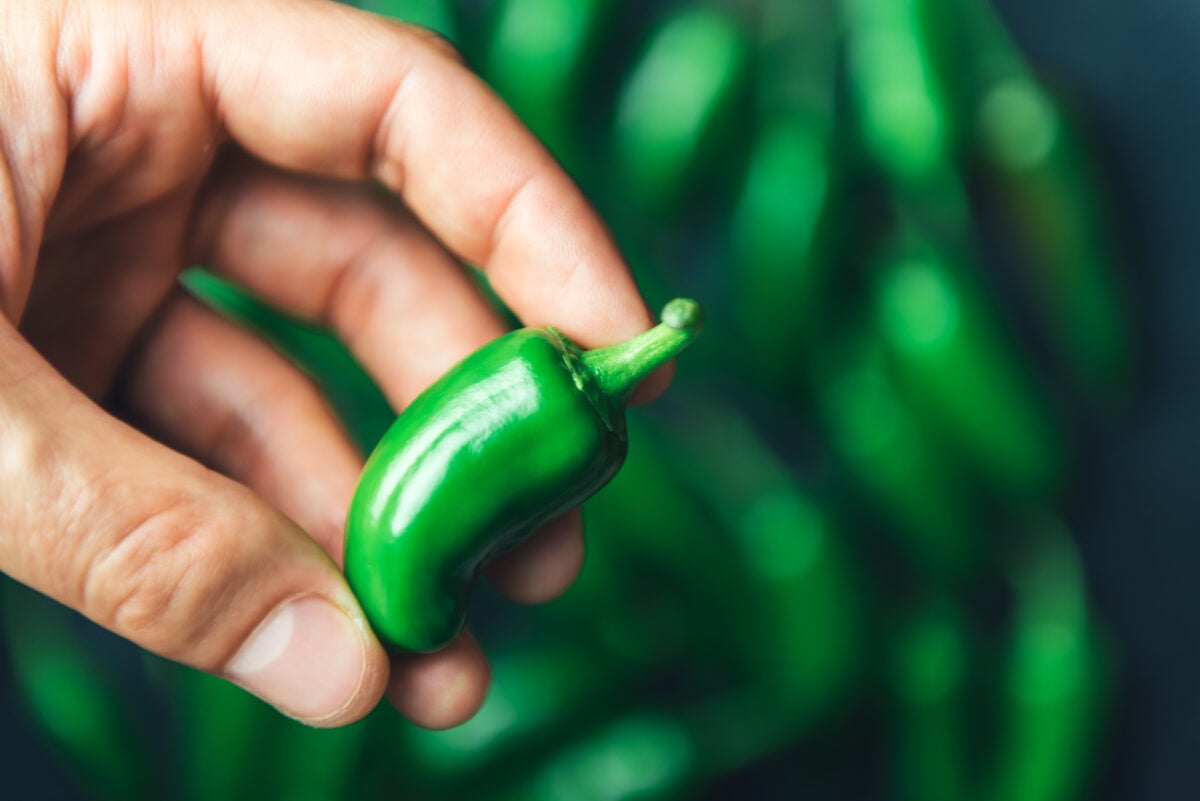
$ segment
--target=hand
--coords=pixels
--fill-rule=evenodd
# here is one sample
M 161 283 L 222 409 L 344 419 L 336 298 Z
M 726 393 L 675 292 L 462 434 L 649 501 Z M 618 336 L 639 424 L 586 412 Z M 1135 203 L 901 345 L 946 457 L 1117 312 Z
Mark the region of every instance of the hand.
M 363 717 L 384 693 L 411 720 L 432 728 L 460 723 L 479 706 L 487 685 L 487 663 L 468 633 L 439 654 L 387 659 L 341 575 L 342 524 L 362 461 L 312 384 L 269 347 L 180 294 L 175 277 L 184 266 L 202 262 L 285 310 L 332 327 L 367 367 L 398 409 L 468 351 L 501 333 L 500 325 L 453 257 L 483 266 L 500 294 L 529 325 L 553 324 L 589 347 L 635 335 L 653 322 L 605 229 L 552 158 L 437 36 L 320 0 L 204 0 L 198 3 L 37 1 L 0 4 L 0 508 L 0 569 L 153 652 L 232 679 L 292 716 L 316 725 L 340 725 Z M 578 515 L 568 514 L 491 568 L 490 578 L 506 594 L 523 601 L 547 600 L 569 585 L 583 558 Z M 96 404 L 116 399 L 159 442 L 117 420 Z M 374 179 L 404 198 L 402 205 L 369 188 Z

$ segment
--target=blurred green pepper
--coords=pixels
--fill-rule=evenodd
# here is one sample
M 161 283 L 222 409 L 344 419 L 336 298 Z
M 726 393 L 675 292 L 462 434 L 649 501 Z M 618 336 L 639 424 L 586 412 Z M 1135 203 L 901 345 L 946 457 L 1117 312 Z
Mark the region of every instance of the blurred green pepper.
M 821 242 L 822 226 L 829 224 L 829 151 L 825 131 L 798 121 L 782 120 L 764 129 L 756 140 L 732 221 L 735 290 L 741 335 L 746 344 L 744 351 L 757 373 L 773 386 L 787 385 L 796 375 L 794 360 L 812 339 L 813 318 L 822 299 L 821 270 L 825 265 Z
M 977 511 L 972 494 L 955 463 L 897 387 L 887 366 L 881 343 L 868 332 L 850 331 L 840 332 L 827 342 L 825 357 L 818 366 L 816 383 L 820 388 L 819 406 L 826 432 L 842 464 L 857 485 L 903 536 L 905 549 L 924 576 L 942 581 L 968 575 L 979 562 L 982 542 L 976 521 Z
M 659 210 L 673 208 L 708 161 L 716 157 L 715 147 L 723 130 L 732 124 L 738 98 L 745 83 L 748 48 L 745 35 L 733 19 L 713 9 L 699 6 L 677 10 L 653 33 L 638 63 L 627 77 L 615 111 L 613 138 L 613 160 L 623 197 L 642 209 Z
M 156 798 L 160 792 L 158 784 L 164 777 L 157 772 L 154 752 L 139 720 L 130 712 L 136 705 L 130 692 L 124 692 L 112 674 L 83 643 L 71 619 L 76 613 L 0 574 L 4 638 L 11 663 L 13 677 L 28 712 L 51 746 L 71 763 L 75 780 L 93 796 L 114 801 Z
M 565 632 L 586 627 L 616 669 L 638 674 L 662 670 L 681 660 L 708 664 L 714 671 L 733 672 L 754 635 L 742 622 L 759 614 L 745 572 L 729 569 L 736 556 L 727 533 L 685 485 L 670 459 L 672 444 L 662 433 L 636 413 L 630 415 L 631 450 L 620 474 L 589 504 L 584 517 L 589 541 L 587 561 L 582 574 L 568 593 L 548 610 Z
M 195 801 L 217 798 L 249 801 L 263 799 L 333 799 L 362 797 L 364 773 L 362 766 L 369 730 L 375 726 L 376 713 L 363 721 L 337 729 L 314 729 L 288 718 L 254 696 L 223 679 L 155 658 L 157 672 L 162 672 L 174 699 L 180 753 L 176 769 L 183 797 Z
M 1015 603 L 1013 634 L 1003 658 L 999 753 L 980 795 L 993 801 L 1071 801 L 1082 798 L 1098 756 L 1097 749 L 1103 733 L 1105 699 L 1110 668 L 1100 634 L 1089 613 L 1084 579 L 1075 549 L 1066 531 L 1053 518 L 1045 517 L 1027 527 L 1028 538 L 1009 568 Z
M 758 47 L 754 59 L 755 128 L 749 156 L 731 215 L 732 284 L 743 357 L 759 379 L 774 391 L 786 392 L 796 386 L 795 362 L 818 340 L 817 327 L 828 289 L 834 234 L 846 227 L 836 211 L 844 199 L 839 196 L 843 160 L 835 139 L 837 46 L 831 2 L 798 3 L 793 0 L 764 1 L 755 34 Z
M 172 691 L 179 754 L 176 769 L 181 796 L 189 801 L 206 801 L 215 797 L 232 801 L 251 801 L 271 795 L 273 775 L 263 767 L 272 757 L 275 738 L 271 736 L 279 721 L 286 720 L 272 707 L 249 693 L 221 678 L 155 658 L 157 670 L 164 674 L 166 687 Z
M 946 596 L 927 602 L 903 620 L 895 637 L 890 676 L 893 762 L 891 768 L 896 798 L 905 801 L 957 801 L 971 797 L 968 722 L 968 672 L 971 662 L 971 648 L 958 600 Z
M 579 141 L 573 115 L 578 109 L 581 98 L 576 97 L 582 70 L 591 54 L 603 17 L 611 11 L 609 4 L 594 0 L 503 0 L 496 9 L 496 21 L 486 48 L 482 73 L 529 127 L 572 173 L 576 173 L 583 156 L 577 149 Z
M 1041 389 L 1020 364 L 979 292 L 934 244 L 916 238 L 882 257 L 876 273 L 875 310 L 878 331 L 901 386 L 933 428 L 946 437 L 1001 492 L 1016 498 L 1042 498 L 1062 487 L 1065 469 L 1066 436 L 1053 418 Z
M 524 644 L 519 648 L 491 653 L 492 678 L 488 696 L 472 720 L 446 731 L 404 730 L 403 738 L 412 755 L 417 776 L 404 776 L 404 781 L 437 789 L 442 796 L 483 797 L 499 783 L 515 780 L 528 772 L 546 750 L 556 748 L 564 738 L 611 717 L 616 711 L 633 705 L 631 677 L 609 662 L 576 636 L 571 640 L 561 637 L 544 644 Z
M 895 678 L 897 773 L 898 797 L 927 800 L 978 797 L 1000 801 L 1067 801 L 1081 798 L 1097 755 L 1109 669 L 1099 633 L 1089 615 L 1078 563 L 1070 539 L 1051 518 L 1043 518 L 1026 527 L 1026 536 L 1008 545 L 1016 554 L 1007 567 L 1016 606 L 994 680 L 980 685 L 991 693 L 975 700 L 975 719 L 968 719 L 967 671 L 971 649 L 961 612 L 944 600 L 922 611 L 901 630 Z M 982 719 L 992 724 L 992 736 L 966 736 Z M 973 740 L 991 744 L 983 759 L 965 748 Z
M 850 87 L 866 150 L 892 179 L 903 185 L 921 184 L 951 163 L 955 133 L 941 74 L 936 68 L 927 37 L 925 0 L 844 0 Z
M 369 739 L 375 733 L 369 719 L 335 729 L 319 729 L 276 715 L 274 719 L 276 729 L 273 747 L 276 756 L 270 770 L 269 790 L 262 799 L 273 798 L 283 801 L 326 801 L 330 799 L 353 799 L 362 797 L 362 765 Z
M 721 522 L 732 539 L 736 561 L 728 563 L 751 581 L 743 604 L 757 611 L 739 616 L 748 631 L 740 638 L 743 656 L 752 669 L 747 680 L 763 687 L 773 700 L 774 726 L 786 733 L 776 747 L 803 731 L 841 702 L 858 679 L 857 663 L 865 632 L 859 596 L 862 589 L 843 539 L 830 517 L 797 482 L 791 469 L 779 459 L 733 406 L 710 402 L 689 403 L 688 412 L 678 415 L 672 437 L 668 440 L 678 476 L 690 485 L 697 500 Z
M 593 537 L 587 565 L 576 586 L 548 612 L 568 615 L 565 622 L 578 628 L 598 625 L 613 668 L 626 671 L 626 686 L 644 686 L 635 676 L 671 675 L 674 693 L 709 776 L 735 770 L 780 749 L 824 719 L 845 700 L 860 674 L 856 667 L 864 633 L 857 579 L 845 548 L 827 518 L 737 414 L 728 407 L 693 408 L 691 402 L 676 431 L 656 434 L 634 419 L 638 444 L 622 473 L 590 504 L 588 520 Z M 683 662 L 697 666 L 684 677 L 671 666 Z M 651 592 L 651 583 L 664 586 L 665 595 Z M 653 695 L 640 704 L 654 706 Z M 647 664 L 646 653 L 658 658 Z
M 1105 207 L 1106 190 L 1093 171 L 1087 147 L 1073 120 L 1033 75 L 989 5 L 978 0 L 964 0 L 958 9 L 973 59 L 966 65 L 975 89 L 974 130 L 989 191 L 987 198 L 992 201 L 1036 302 L 1036 307 L 1085 402 L 1102 406 L 1121 400 L 1129 390 L 1133 333 L 1117 258 L 1119 252 L 1110 215 Z
M 569 744 L 547 760 L 544 765 L 528 774 L 512 788 L 493 797 L 515 801 L 636 801 L 653 798 L 663 800 L 693 797 L 697 776 L 702 770 L 687 728 L 670 716 L 652 713 L 635 713 L 619 719 Z

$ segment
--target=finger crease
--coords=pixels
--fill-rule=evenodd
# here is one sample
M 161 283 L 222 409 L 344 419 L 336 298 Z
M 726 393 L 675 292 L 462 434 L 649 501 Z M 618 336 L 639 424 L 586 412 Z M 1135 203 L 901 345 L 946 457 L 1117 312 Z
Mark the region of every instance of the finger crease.
M 484 255 L 483 264 L 485 268 L 491 261 L 493 254 L 497 252 L 508 230 L 513 224 L 525 199 L 537 186 L 540 175 L 537 171 L 528 174 L 515 184 L 505 201 L 501 204 L 499 212 L 490 228 L 492 234 L 487 251 Z
M 178 515 L 184 501 L 172 500 L 150 512 L 129 528 L 119 540 L 95 553 L 88 562 L 82 589 L 81 609 L 105 619 L 97 621 L 105 625 L 119 623 L 123 610 L 128 609 L 135 598 L 146 593 L 151 565 L 162 563 L 191 541 L 191 531 L 185 526 L 163 523 Z M 180 581 L 171 581 L 154 600 L 162 612 L 172 607 L 182 585 Z M 108 568 L 110 564 L 115 566 L 116 575 L 125 578 L 126 584 L 117 596 L 105 597 L 105 588 L 113 583 L 114 575 Z
M 388 97 L 388 101 L 380 116 L 366 160 L 365 174 L 383 183 L 390 191 L 399 194 L 403 191 L 405 172 L 403 165 L 403 142 L 397 140 L 397 134 L 402 128 L 398 122 L 417 69 L 415 62 L 410 62 L 395 80 Z
M 243 410 L 258 408 L 258 402 L 252 401 L 227 410 L 216 424 L 205 452 L 210 454 L 222 472 L 241 477 L 252 475 L 265 455 L 264 437 Z M 263 392 L 254 395 L 270 397 L 269 393 Z
M 385 235 L 377 235 L 366 242 L 345 263 L 336 273 L 326 295 L 325 303 L 318 320 L 338 334 L 349 348 L 354 349 L 355 331 L 366 330 L 365 319 L 370 316 L 369 310 L 362 307 L 362 302 L 352 299 L 358 297 L 373 298 L 371 293 L 361 293 L 356 291 L 377 262 L 378 252 L 387 240 Z

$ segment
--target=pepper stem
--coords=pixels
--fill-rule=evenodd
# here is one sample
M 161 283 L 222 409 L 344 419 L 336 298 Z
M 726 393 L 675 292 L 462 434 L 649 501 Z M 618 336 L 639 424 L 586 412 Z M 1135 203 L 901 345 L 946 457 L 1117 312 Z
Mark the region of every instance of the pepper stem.
M 623 343 L 584 352 L 581 356 L 582 361 L 592 374 L 601 391 L 612 400 L 625 401 L 646 377 L 686 348 L 698 335 L 704 323 L 703 311 L 697 300 L 677 298 L 667 303 L 661 314 L 662 322 L 655 327 Z

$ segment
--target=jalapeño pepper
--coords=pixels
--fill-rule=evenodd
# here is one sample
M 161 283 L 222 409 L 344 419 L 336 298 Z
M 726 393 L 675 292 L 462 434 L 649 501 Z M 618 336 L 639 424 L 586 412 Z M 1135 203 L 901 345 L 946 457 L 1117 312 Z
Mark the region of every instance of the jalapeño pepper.
M 462 629 L 473 578 L 487 559 L 518 544 L 538 525 L 580 503 L 608 482 L 622 465 L 626 451 L 624 409 L 629 396 L 640 381 L 687 346 L 699 331 L 703 315 L 697 302 L 678 298 L 665 306 L 662 324 L 625 343 L 585 352 L 553 328 L 523 329 L 506 334 L 469 356 L 418 397 L 385 434 L 366 466 L 348 514 L 345 561 L 347 577 L 380 637 L 392 647 L 431 652 L 445 645 Z
M 897 528 L 907 552 L 926 575 L 946 578 L 966 576 L 978 566 L 981 545 L 974 522 L 975 503 L 952 458 L 907 399 L 887 367 L 881 343 L 864 332 L 845 333 L 843 341 L 831 348 L 819 373 L 822 389 L 818 401 L 828 438 L 854 484 Z
M 859 0 L 844 4 L 848 46 L 848 70 L 865 149 L 889 177 L 902 186 L 918 186 L 938 176 L 950 163 L 955 135 L 954 122 L 949 113 L 943 76 L 937 73 L 930 46 L 926 4 L 915 0 Z
M 672 212 L 701 172 L 722 150 L 722 130 L 735 122 L 737 101 L 745 83 L 748 46 L 744 32 L 730 16 L 709 8 L 687 8 L 670 17 L 652 36 L 643 55 L 623 86 L 614 115 L 613 158 L 622 189 L 638 208 Z
M 1093 166 L 1089 144 L 1071 112 L 1033 74 L 990 4 L 974 1 L 954 5 L 963 18 L 964 39 L 971 42 L 974 56 L 970 71 L 976 99 L 972 109 L 984 175 L 990 183 L 991 197 L 1006 240 L 1010 240 L 1036 308 L 1070 377 L 1090 405 L 1113 405 L 1126 398 L 1133 365 L 1133 324 L 1127 304 L 1129 293 L 1118 261 L 1122 251 L 1115 236 L 1111 209 L 1106 206 L 1104 187 Z
M 895 724 L 893 782 L 896 799 L 951 800 L 972 797 L 968 768 L 970 761 L 969 687 L 973 668 L 972 641 L 965 615 L 952 596 L 938 596 L 922 603 L 920 608 L 908 613 L 899 623 L 890 673 L 891 713 Z
M 580 140 L 573 129 L 575 104 L 573 97 L 604 18 L 612 5 L 594 0 L 508 0 L 498 6 L 498 21 L 487 48 L 483 74 L 531 129 L 572 173 L 577 173 L 584 155 L 580 151 Z
M 1098 747 L 1106 725 L 1105 699 L 1112 668 L 1103 630 L 1092 615 L 1079 555 L 1066 527 L 1049 513 L 1041 513 L 1028 528 L 1026 541 L 1007 569 L 1014 600 L 1014 631 L 1001 662 L 1003 700 L 997 757 L 975 797 L 992 801 L 1059 801 L 1087 797 L 1088 782 L 1099 758 Z
M 1050 495 L 1061 487 L 1066 471 L 1068 441 L 1039 386 L 1022 366 L 999 323 L 990 316 L 983 294 L 939 243 L 918 236 L 885 258 L 877 273 L 876 304 L 877 327 L 898 380 L 927 419 L 994 488 L 1012 498 L 1036 498 Z

